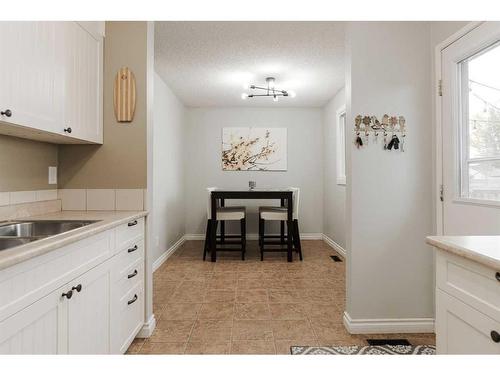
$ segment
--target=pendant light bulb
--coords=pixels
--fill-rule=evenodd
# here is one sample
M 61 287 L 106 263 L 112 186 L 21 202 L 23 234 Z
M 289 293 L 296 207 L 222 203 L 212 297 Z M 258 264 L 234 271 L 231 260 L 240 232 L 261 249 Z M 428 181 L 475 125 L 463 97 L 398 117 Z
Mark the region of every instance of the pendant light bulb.
M 295 98 L 296 97 L 296 93 L 293 91 L 288 91 L 288 96 L 292 98 Z
M 278 102 L 278 98 L 275 94 L 273 97 L 273 101 L 276 102 Z
M 242 93 L 241 95 L 241 99 L 244 100 L 246 100 L 248 98 L 248 94 L 246 93 Z

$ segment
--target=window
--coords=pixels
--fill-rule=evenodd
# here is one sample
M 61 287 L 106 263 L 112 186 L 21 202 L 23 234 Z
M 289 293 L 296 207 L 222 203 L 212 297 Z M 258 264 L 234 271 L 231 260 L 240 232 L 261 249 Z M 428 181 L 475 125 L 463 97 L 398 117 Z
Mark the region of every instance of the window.
M 337 111 L 337 130 L 336 135 L 337 165 L 336 174 L 337 172 L 337 185 L 346 185 L 346 158 L 345 154 L 346 150 L 345 148 L 346 120 L 346 111 L 344 106 Z
M 500 59 L 500 42 L 464 60 L 459 64 L 460 86 L 460 110 L 461 114 L 460 129 L 460 192 L 461 198 L 495 201 L 500 201 Z

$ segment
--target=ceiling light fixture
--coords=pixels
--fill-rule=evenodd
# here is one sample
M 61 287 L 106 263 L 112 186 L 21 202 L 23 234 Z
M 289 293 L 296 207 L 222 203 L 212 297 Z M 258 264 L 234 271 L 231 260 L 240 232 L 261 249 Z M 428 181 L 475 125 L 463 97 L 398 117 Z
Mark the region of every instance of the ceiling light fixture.
M 252 90 L 260 90 L 261 94 L 252 94 L 242 93 L 240 97 L 244 100 L 249 98 L 260 97 L 272 97 L 273 101 L 277 102 L 279 96 L 290 97 L 294 97 L 296 96 L 295 92 L 291 91 L 282 90 L 276 89 L 275 84 L 275 77 L 267 77 L 266 80 L 267 87 L 262 87 L 254 85 L 244 86 Z

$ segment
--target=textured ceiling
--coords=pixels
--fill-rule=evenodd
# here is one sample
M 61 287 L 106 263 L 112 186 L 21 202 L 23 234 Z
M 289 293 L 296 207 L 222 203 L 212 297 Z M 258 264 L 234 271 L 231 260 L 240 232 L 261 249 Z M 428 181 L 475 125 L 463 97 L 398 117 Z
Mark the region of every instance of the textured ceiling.
M 155 69 L 185 105 L 194 107 L 215 106 L 323 106 L 344 84 L 344 26 L 342 22 L 273 22 L 155 22 Z M 295 91 L 297 96 L 293 98 L 281 98 L 277 104 L 270 98 L 241 99 L 244 83 L 250 83 L 264 86 L 266 76 L 275 76 L 277 88 Z

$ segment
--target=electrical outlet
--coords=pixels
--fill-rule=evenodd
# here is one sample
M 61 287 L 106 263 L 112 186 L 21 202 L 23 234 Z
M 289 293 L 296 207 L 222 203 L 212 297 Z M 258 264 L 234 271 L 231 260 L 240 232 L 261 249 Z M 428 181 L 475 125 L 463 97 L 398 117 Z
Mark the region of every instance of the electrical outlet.
M 48 169 L 48 184 L 54 185 L 52 184 L 57 184 L 57 167 L 55 166 L 49 166 Z

